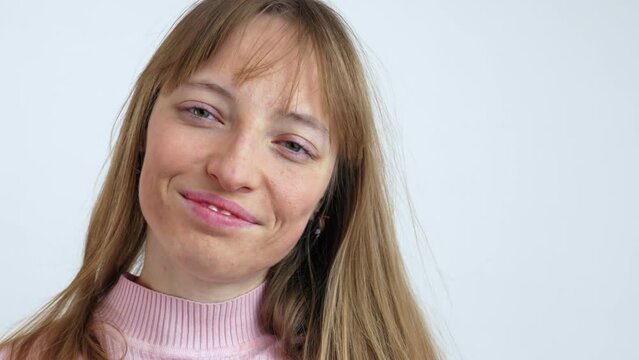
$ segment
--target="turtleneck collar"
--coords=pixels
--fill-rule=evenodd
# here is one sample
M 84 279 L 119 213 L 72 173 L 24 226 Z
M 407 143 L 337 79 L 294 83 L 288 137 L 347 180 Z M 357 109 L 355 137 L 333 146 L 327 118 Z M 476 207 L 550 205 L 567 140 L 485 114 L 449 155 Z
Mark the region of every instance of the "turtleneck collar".
M 258 341 L 262 337 L 269 338 L 271 335 L 262 330 L 259 325 L 259 306 L 266 282 L 249 292 L 227 301 L 216 303 L 201 303 L 161 293 L 145 287 L 135 282 L 137 276 L 127 273 L 121 275 L 118 281 L 100 305 L 97 312 L 101 320 L 115 326 L 127 339 L 144 343 L 154 346 L 188 350 L 210 350 L 237 346 L 245 343 Z

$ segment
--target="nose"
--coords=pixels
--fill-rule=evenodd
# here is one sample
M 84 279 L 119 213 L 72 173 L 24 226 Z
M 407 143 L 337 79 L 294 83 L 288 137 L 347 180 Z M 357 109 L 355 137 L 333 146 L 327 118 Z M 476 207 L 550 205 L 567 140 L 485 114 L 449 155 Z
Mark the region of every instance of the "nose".
M 257 146 L 249 134 L 245 133 L 239 133 L 235 135 L 227 135 L 212 145 L 216 148 L 212 153 L 207 163 L 207 173 L 212 178 L 226 191 L 231 192 L 245 192 L 252 191 L 256 187 L 259 180 L 258 171 L 258 162 L 254 155 Z

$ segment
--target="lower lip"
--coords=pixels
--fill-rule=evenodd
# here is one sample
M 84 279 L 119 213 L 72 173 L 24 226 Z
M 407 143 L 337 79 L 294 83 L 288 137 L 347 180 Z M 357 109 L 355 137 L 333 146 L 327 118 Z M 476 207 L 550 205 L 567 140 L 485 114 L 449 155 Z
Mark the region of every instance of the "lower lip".
M 210 209 L 205 205 L 183 197 L 184 200 L 195 216 L 210 226 L 217 228 L 235 229 L 248 227 L 254 224 L 241 219 L 221 214 Z

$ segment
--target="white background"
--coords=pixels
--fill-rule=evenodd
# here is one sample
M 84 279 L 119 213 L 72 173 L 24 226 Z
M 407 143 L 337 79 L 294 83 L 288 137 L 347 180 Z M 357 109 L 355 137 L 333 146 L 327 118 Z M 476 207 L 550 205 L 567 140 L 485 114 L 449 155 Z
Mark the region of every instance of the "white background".
M 404 152 L 407 185 L 429 244 L 418 245 L 407 226 L 402 226 L 402 244 L 413 285 L 451 359 L 639 359 L 639 189 L 639 3 L 635 1 L 544 0 L 358 1 L 334 2 L 368 48 L 397 136 L 397 147 Z M 66 286 L 78 269 L 89 213 L 103 176 L 113 123 L 135 79 L 170 26 L 190 1 L 3 1 L 0 6 L 0 258 L 0 335 Z

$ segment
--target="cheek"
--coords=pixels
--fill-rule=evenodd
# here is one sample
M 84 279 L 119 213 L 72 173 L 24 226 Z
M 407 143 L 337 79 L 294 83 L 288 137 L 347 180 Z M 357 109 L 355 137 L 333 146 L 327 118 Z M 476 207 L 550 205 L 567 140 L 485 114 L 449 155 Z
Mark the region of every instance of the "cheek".
M 281 235 L 285 235 L 289 242 L 298 239 L 301 235 L 318 203 L 323 195 L 328 181 L 324 176 L 318 176 L 316 173 L 305 176 L 298 174 L 279 179 L 273 186 L 273 200 L 275 220 L 276 227 L 279 226 Z
M 184 165 L 189 164 L 198 153 L 194 150 L 194 139 L 188 139 L 182 131 L 168 121 L 163 121 L 152 117 L 147 132 L 147 141 L 144 160 L 144 167 L 148 167 L 149 173 L 157 176 L 168 175 L 183 170 Z
M 270 240 L 266 244 L 264 250 L 271 262 L 267 265 L 272 266 L 286 256 L 294 247 L 300 239 L 308 222 L 324 192 L 327 181 L 315 173 L 315 176 L 304 177 L 298 174 L 294 177 L 279 178 L 272 186 L 272 191 L 275 221 L 275 227 Z
M 183 167 L 189 163 L 189 155 L 185 150 L 189 148 L 182 145 L 183 141 L 180 136 L 168 136 L 176 133 L 163 120 L 152 115 L 147 130 L 146 143 L 143 163 L 139 186 L 139 199 L 143 214 L 149 223 L 160 224 L 171 219 L 165 219 L 163 208 L 166 203 L 168 184 L 172 177 L 183 171 Z

